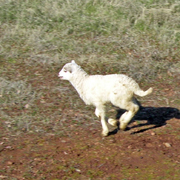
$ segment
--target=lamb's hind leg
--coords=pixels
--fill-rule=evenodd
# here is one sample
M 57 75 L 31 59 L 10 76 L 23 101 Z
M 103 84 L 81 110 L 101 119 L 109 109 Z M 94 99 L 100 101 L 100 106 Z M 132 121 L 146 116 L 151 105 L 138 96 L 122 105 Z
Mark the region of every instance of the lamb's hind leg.
M 98 107 L 97 107 L 95 111 L 95 114 L 101 121 L 103 131 L 102 132 L 102 136 L 108 136 L 109 132 L 105 118 L 105 112 L 104 107 L 100 107 L 102 106 Z
M 133 103 L 132 101 L 127 107 L 128 107 L 128 111 L 127 111 L 121 116 L 119 122 L 120 120 L 120 129 L 125 130 L 128 124 L 137 112 L 139 110 L 139 106 L 138 105 Z

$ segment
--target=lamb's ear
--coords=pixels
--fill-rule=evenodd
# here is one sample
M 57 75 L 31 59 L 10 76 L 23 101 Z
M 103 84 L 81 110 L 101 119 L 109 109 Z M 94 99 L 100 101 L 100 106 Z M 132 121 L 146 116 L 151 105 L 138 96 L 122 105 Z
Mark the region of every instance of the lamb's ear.
M 76 64 L 74 60 L 71 61 L 72 64 Z

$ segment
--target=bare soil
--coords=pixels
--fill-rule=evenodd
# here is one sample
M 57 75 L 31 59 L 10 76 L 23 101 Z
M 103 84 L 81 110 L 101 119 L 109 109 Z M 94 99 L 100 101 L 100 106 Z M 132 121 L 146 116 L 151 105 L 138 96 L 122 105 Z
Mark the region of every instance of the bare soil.
M 155 88 L 153 94 L 143 101 L 140 99 L 142 107 L 133 119 L 126 131 L 121 131 L 110 127 L 112 132 L 107 138 L 101 137 L 101 125 L 94 115 L 94 109 L 88 109 L 81 101 L 75 91 L 73 96 L 75 101 L 81 105 L 81 108 L 72 109 L 64 104 L 70 103 L 64 94 L 61 96 L 61 91 L 54 93 L 47 92 L 37 103 L 41 112 L 46 116 L 50 116 L 50 113 L 57 111 L 60 106 L 63 121 L 57 118 L 57 122 L 62 121 L 57 126 L 56 131 L 52 131 L 50 122 L 43 132 L 20 131 L 19 135 L 14 135 L 5 128 L 4 121 L 0 117 L 1 121 L 0 132 L 1 130 L 0 145 L 0 179 L 19 179 L 52 179 L 57 180 L 70 179 L 87 180 L 85 179 L 120 180 L 139 180 L 150 179 L 177 180 L 180 176 L 180 112 L 179 93 L 180 81 L 178 76 L 168 77 L 172 80 L 160 77 L 151 85 L 140 83 L 144 90 L 151 86 Z M 49 71 L 48 69 L 34 68 L 29 72 L 14 67 L 17 74 L 29 76 L 31 73 L 31 77 L 28 81 L 32 83 L 33 87 L 53 87 L 57 86 L 61 83 L 58 79 L 56 69 Z M 115 110 L 109 110 L 118 118 L 122 114 L 122 110 L 117 110 L 117 115 Z M 70 84 L 63 82 L 60 86 L 72 89 Z M 10 109 L 15 112 L 29 110 Z M 3 110 L 7 112 L 11 114 L 10 110 Z M 49 108 L 54 108 L 49 113 Z M 32 77 L 34 73 L 43 75 L 35 75 Z M 9 78 L 14 75 L 8 74 Z M 67 96 L 70 95 L 68 89 Z

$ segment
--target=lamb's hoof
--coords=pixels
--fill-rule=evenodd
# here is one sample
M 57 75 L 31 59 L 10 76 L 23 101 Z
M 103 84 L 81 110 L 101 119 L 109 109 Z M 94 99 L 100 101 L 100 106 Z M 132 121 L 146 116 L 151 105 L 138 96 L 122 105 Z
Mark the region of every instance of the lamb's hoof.
M 124 131 L 126 130 L 127 124 L 126 123 L 122 123 L 121 121 L 120 125 L 120 129 Z
M 108 122 L 109 124 L 113 126 L 117 126 L 118 122 L 117 120 L 110 118 L 109 117 Z
M 101 135 L 104 137 L 107 137 L 109 134 L 109 132 L 107 131 L 102 131 Z

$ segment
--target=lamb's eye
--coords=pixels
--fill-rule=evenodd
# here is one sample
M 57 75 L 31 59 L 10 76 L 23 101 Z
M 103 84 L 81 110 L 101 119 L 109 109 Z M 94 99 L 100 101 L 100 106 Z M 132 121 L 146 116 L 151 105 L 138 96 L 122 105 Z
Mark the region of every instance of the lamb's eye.
M 68 70 L 64 70 L 65 74 L 67 71 Z

